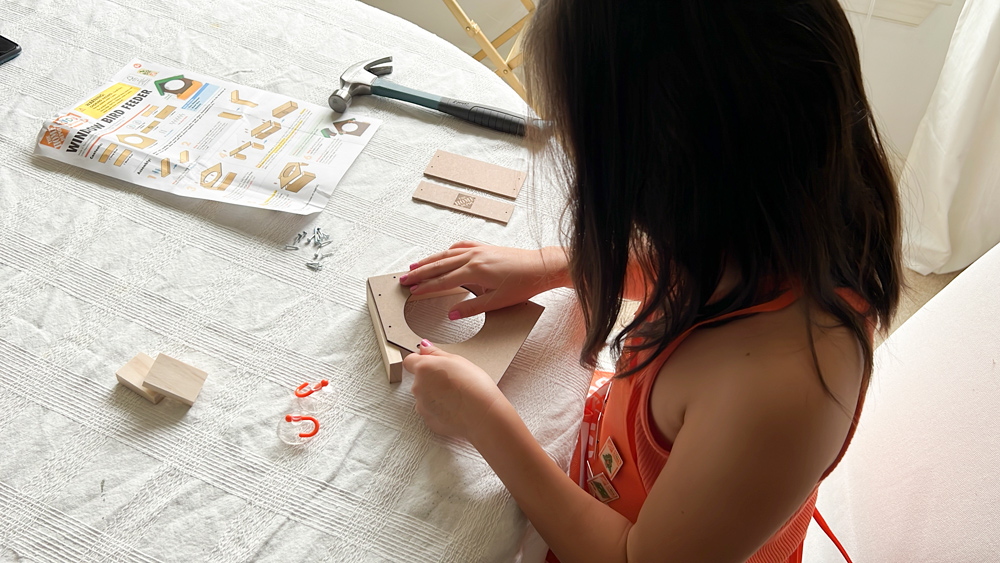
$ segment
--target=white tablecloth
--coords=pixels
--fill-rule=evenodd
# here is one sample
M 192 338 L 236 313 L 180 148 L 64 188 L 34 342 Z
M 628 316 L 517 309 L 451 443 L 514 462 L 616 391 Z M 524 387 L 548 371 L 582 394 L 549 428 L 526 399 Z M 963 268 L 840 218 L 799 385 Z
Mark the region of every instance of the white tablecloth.
M 387 385 L 366 307 L 365 278 L 406 268 L 409 263 L 462 239 L 526 247 L 554 243 L 563 198 L 549 183 L 529 181 L 507 227 L 414 202 L 410 198 L 432 153 L 439 148 L 526 170 L 530 159 L 518 140 L 396 101 L 372 98 L 354 101 L 386 122 L 319 215 L 303 217 L 166 195 L 31 155 L 43 119 L 81 100 L 134 56 L 323 104 L 347 66 L 362 59 L 394 55 L 394 81 L 441 94 L 522 111 L 520 99 L 484 67 L 442 40 L 403 21 L 356 2 L 281 0 L 7 0 L 0 3 L 0 33 L 23 45 L 23 55 L 0 67 L 0 560 L 63 561 L 507 561 L 516 557 L 527 522 L 495 475 L 469 444 L 433 436 L 414 412 L 408 383 Z M 576 436 L 588 375 L 576 362 L 580 319 L 567 290 L 540 296 L 547 310 L 500 384 L 545 449 L 564 466 Z M 209 372 L 200 397 L 191 409 L 169 400 L 154 406 L 116 383 L 114 372 L 138 352 L 169 354 Z M 275 430 L 298 384 L 327 377 L 333 390 L 322 401 L 320 434 L 306 447 L 295 449 L 278 441 Z M 323 272 L 305 269 L 305 254 L 281 250 L 296 233 L 316 225 L 334 236 Z

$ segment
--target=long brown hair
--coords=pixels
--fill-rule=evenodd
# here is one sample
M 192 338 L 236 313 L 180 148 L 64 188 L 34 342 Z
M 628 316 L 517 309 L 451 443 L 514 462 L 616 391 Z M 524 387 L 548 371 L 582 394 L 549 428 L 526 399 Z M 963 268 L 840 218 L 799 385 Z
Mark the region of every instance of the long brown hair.
M 640 364 L 618 373 L 626 377 L 644 368 L 680 334 L 699 321 L 744 308 L 777 294 L 775 282 L 796 280 L 804 296 L 854 331 L 865 352 L 865 375 L 870 374 L 873 352 L 867 323 L 876 322 L 886 329 L 899 299 L 901 283 L 899 210 L 895 182 L 864 90 L 855 38 L 837 0 L 542 0 L 525 41 L 527 83 L 532 103 L 553 124 L 569 192 L 569 252 L 571 273 L 588 327 L 580 361 L 592 366 L 613 330 L 618 316 L 630 257 L 639 267 L 649 287 L 647 301 L 613 343 L 617 352 L 650 352 Z M 741 281 L 719 302 L 708 304 L 728 262 L 735 265 Z M 862 314 L 838 296 L 838 288 L 851 289 L 871 307 Z

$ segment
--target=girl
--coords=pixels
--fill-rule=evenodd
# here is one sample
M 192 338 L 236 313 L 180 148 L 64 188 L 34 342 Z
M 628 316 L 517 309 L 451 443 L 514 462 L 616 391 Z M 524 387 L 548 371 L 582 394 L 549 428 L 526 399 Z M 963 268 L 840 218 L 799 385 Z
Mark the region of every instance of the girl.
M 513 304 L 556 286 L 575 287 L 587 328 L 580 359 L 591 366 L 610 335 L 625 298 L 642 301 L 636 316 L 612 342 L 621 355 L 613 378 L 595 374 L 581 441 L 568 478 L 543 451 L 488 375 L 466 360 L 426 343 L 403 363 L 413 375 L 417 409 L 434 431 L 468 439 L 490 464 L 560 561 L 797 561 L 820 483 L 834 468 L 850 442 L 871 374 L 874 327 L 887 327 L 900 293 L 899 213 L 894 182 L 863 88 L 858 54 L 849 23 L 836 0 L 544 0 L 539 6 L 526 43 L 528 82 L 535 107 L 554 124 L 572 221 L 566 249 L 519 250 L 462 243 L 413 265 L 403 281 L 417 295 L 474 283 L 488 291 L 453 308 L 452 320 Z

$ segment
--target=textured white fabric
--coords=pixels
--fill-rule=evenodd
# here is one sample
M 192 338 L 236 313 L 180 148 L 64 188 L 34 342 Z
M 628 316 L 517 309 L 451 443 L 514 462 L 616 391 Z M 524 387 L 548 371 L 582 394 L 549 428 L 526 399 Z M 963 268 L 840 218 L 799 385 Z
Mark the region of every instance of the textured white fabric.
M 818 507 L 855 562 L 946 563 L 973 563 L 997 561 L 1000 543 L 1000 372 L 1000 246 L 996 247 L 968 268 L 907 321 L 877 349 L 871 387 L 855 438 L 839 467 L 820 487 Z M 813 524 L 807 537 L 803 559 L 808 562 L 842 563 L 843 559 L 821 530 Z
M 1000 241 L 1000 138 L 1000 3 L 995 0 L 967 0 L 958 21 L 938 83 L 910 150 L 900 183 L 904 222 L 904 246 L 907 265 L 922 274 L 950 272 L 964 268 Z
M 390 54 L 395 57 L 393 79 L 407 86 L 524 112 L 522 102 L 496 75 L 454 47 L 411 24 L 356 2 L 281 0 L 7 0 L 0 3 L 0 32 L 24 46 L 21 57 L 0 67 L 0 561 L 511 561 L 523 538 L 527 522 L 501 483 L 470 445 L 432 435 L 414 411 L 408 377 L 401 385 L 387 385 L 366 307 L 365 278 L 397 270 L 462 238 L 526 247 L 555 243 L 562 198 L 551 183 L 529 180 L 508 226 L 413 202 L 410 197 L 435 149 L 443 149 L 522 169 L 530 163 L 518 140 L 400 102 L 369 97 L 355 100 L 385 123 L 338 187 L 324 212 L 307 217 L 169 196 L 31 155 L 34 138 L 44 118 L 84 97 L 134 56 L 323 104 L 344 69 L 353 62 Z M 575 439 L 589 376 L 576 362 L 579 320 L 570 291 L 545 294 L 538 301 L 548 307 L 500 385 L 548 453 L 565 467 Z M 209 372 L 199 399 L 190 409 L 168 400 L 154 406 L 116 383 L 114 372 L 138 352 L 170 354 Z M 294 449 L 276 440 L 277 421 L 291 408 L 292 390 L 301 382 L 328 378 L 334 391 L 322 401 L 320 433 L 307 448 Z M 281 250 L 295 233 L 319 225 L 334 237 L 325 271 L 306 269 L 306 254 Z

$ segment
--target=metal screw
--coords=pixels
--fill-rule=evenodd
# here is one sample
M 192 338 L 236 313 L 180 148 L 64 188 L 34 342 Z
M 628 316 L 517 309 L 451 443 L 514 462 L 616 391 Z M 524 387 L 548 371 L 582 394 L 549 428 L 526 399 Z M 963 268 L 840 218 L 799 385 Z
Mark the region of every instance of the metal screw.
M 323 268 L 322 264 L 318 262 L 307 262 L 306 265 L 309 268 L 314 271 L 321 271 Z
M 285 245 L 284 249 L 287 250 L 299 250 L 299 247 L 293 244 L 294 245 Z
M 333 241 L 328 240 L 318 245 L 320 249 L 321 248 L 322 248 L 329 244 L 331 244 Z

